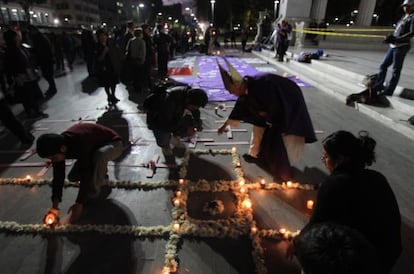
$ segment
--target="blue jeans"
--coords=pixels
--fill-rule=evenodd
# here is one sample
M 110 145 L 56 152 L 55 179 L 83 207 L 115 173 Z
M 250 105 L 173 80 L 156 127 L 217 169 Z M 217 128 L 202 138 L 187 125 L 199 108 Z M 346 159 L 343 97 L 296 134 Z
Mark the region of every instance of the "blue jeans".
M 410 49 L 410 45 L 393 48 L 390 47 L 387 51 L 383 61 L 380 67 L 380 70 L 376 80 L 375 89 L 378 90 L 382 90 L 383 84 L 385 80 L 388 67 L 393 64 L 392 76 L 387 87 L 384 90 L 384 94 L 388 95 L 392 95 L 398 83 L 403 65 L 404 60 L 406 55 Z

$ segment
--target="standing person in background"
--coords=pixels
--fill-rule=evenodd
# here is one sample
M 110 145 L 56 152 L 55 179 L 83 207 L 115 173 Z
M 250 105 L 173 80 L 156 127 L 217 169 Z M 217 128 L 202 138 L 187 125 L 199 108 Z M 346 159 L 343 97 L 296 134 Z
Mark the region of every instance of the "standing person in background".
M 248 38 L 248 30 L 244 28 L 242 31 L 241 38 L 242 52 L 245 52 L 246 50 L 246 46 Z
M 154 38 L 154 43 L 156 47 L 157 52 L 158 68 L 158 77 L 160 78 L 167 77 L 168 75 L 168 62 L 170 55 L 169 50 L 170 52 L 170 44 L 172 43 L 172 39 L 169 35 L 165 33 L 166 31 L 163 26 L 164 25 L 158 25 L 157 27 L 157 31 L 158 31 Z
M 91 30 L 89 30 L 84 27 L 82 27 L 81 41 L 83 52 L 83 56 L 87 66 L 88 76 L 90 77 L 94 76 L 94 59 L 95 55 L 96 41 L 93 34 Z
M 143 33 L 143 37 L 145 44 L 145 60 L 143 66 L 143 88 L 147 91 L 152 89 L 152 62 L 154 58 L 154 46 L 152 38 L 152 32 L 151 27 L 147 24 L 143 24 L 142 27 Z
M 411 47 L 410 40 L 414 35 L 414 0 L 405 0 L 402 5 L 404 11 L 404 15 L 397 24 L 396 28 L 393 34 L 389 36 L 385 39 L 385 42 L 390 44 L 379 70 L 374 88 L 374 90 L 382 92 L 383 95 L 392 96 L 399 80 L 405 57 Z M 393 65 L 392 76 L 386 88 L 384 87 L 384 83 L 386 76 L 388 67 Z
M 64 59 L 63 52 L 62 39 L 61 35 L 58 35 L 54 33 L 56 32 L 51 32 L 50 36 L 50 40 L 52 45 L 56 65 L 55 68 L 57 72 L 64 70 Z
M 15 83 L 15 87 L 17 95 L 21 100 L 26 114 L 28 118 L 46 118 L 49 116 L 40 110 L 40 100 L 43 99 L 43 95 L 38 84 L 39 77 L 36 72 L 29 51 L 22 46 L 20 34 L 13 30 L 9 29 L 4 32 L 3 35 L 6 45 L 5 58 L 5 64 L 6 72 L 13 77 Z
M 70 70 L 71 72 L 73 69 L 73 64 L 75 57 L 75 44 L 74 40 L 70 34 L 69 34 L 65 31 L 63 31 L 61 36 L 62 42 L 63 51 L 66 58 L 67 63 Z
M 43 76 L 49 85 L 48 89 L 45 94 L 45 95 L 49 97 L 55 95 L 57 92 L 56 85 L 54 79 L 54 62 L 52 46 L 50 42 L 38 29 L 38 28 L 30 24 L 28 27 L 30 37 L 32 42 L 33 52 L 36 59 L 36 62 L 40 67 Z
M 144 65 L 146 53 L 146 47 L 145 42 L 143 39 L 143 32 L 141 28 L 134 29 L 134 37 L 130 39 L 127 44 L 126 53 L 127 62 L 129 65 L 133 81 L 133 85 L 135 92 L 140 93 L 142 92 L 142 88 L 144 80 L 143 75 Z
M 323 222 L 331 222 L 350 227 L 360 232 L 374 247 L 381 267 L 377 273 L 384 274 L 390 273 L 402 251 L 401 238 L 401 218 L 398 205 L 394 194 L 386 178 L 381 173 L 365 168 L 375 161 L 375 151 L 376 142 L 363 131 L 356 138 L 352 133 L 345 131 L 338 131 L 331 134 L 323 140 L 323 153 L 321 158 L 330 174 L 319 187 L 314 209 L 308 223 L 303 230 L 304 232 L 309 226 Z
M 109 43 L 107 31 L 103 29 L 99 29 L 96 33 L 97 39 L 98 41 L 96 51 L 96 72 L 98 80 L 99 85 L 104 87 L 107 97 L 108 105 L 113 105 L 120 101 L 115 95 L 116 86 L 119 82 L 119 71 L 116 69 L 121 67 L 120 66 L 119 50 L 114 46 Z

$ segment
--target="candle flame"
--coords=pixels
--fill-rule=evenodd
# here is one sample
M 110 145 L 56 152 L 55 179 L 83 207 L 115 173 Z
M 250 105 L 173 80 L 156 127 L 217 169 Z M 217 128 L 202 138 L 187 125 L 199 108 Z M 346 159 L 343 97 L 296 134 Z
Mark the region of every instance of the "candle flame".
M 248 199 L 244 200 L 243 203 L 244 207 L 249 208 L 251 208 L 252 204 L 250 200 Z
M 237 151 L 236 147 L 232 147 L 231 151 L 233 152 L 231 153 L 235 153 Z
M 25 179 L 26 178 L 27 181 L 28 179 L 30 181 L 32 179 L 30 175 L 26 175 Z
M 180 197 L 182 193 L 181 191 L 177 191 L 176 194 L 177 197 Z
M 257 232 L 257 227 L 252 227 L 251 229 L 251 233 L 254 234 L 258 233 Z
M 292 181 L 287 181 L 286 185 L 287 185 L 288 188 L 291 188 L 293 185 Z
M 314 205 L 314 201 L 312 200 L 308 200 L 306 203 L 307 210 L 308 209 L 313 209 Z
M 240 180 L 239 183 L 240 186 L 242 186 L 246 183 L 245 182 L 244 180 Z
M 245 193 L 245 191 L 246 191 L 244 187 L 241 187 L 240 190 L 241 193 Z
M 185 180 L 183 179 L 179 179 L 179 184 L 182 184 L 180 185 L 184 184 Z

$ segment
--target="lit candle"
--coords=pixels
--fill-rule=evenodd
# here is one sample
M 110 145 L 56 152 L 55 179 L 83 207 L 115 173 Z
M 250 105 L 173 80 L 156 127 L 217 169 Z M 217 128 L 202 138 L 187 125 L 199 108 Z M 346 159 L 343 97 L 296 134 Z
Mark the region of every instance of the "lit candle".
M 252 204 L 250 200 L 248 199 L 247 199 L 243 201 L 243 206 L 246 208 L 251 208 Z
M 245 191 L 246 191 L 244 187 L 241 187 L 240 190 L 241 193 L 245 193 Z
M 309 210 L 313 209 L 314 203 L 314 201 L 312 200 L 308 200 L 306 203 L 306 205 L 307 209 L 311 209 Z
M 28 181 L 32 181 L 30 180 L 32 179 L 30 175 L 26 175 L 25 179 Z
M 180 227 L 180 224 L 178 223 L 174 223 L 173 225 L 173 229 L 174 231 L 178 231 Z
M 236 162 L 236 167 L 241 167 L 241 165 L 239 161 Z
M 266 184 L 266 182 L 264 178 L 263 177 L 260 181 L 260 184 L 262 188 L 265 188 Z
M 162 274 L 170 274 L 170 269 L 168 267 L 164 267 L 162 271 Z
M 240 186 L 242 186 L 246 183 L 245 182 L 244 180 L 240 180 L 239 183 Z
M 235 153 L 237 151 L 236 147 L 232 147 L 231 151 L 233 152 L 231 153 Z
M 174 201 L 173 202 L 175 207 L 177 207 L 181 204 L 180 203 L 179 199 L 174 199 Z
M 182 193 L 181 191 L 177 191 L 176 193 L 176 197 L 180 197 Z
M 279 231 L 279 233 L 284 234 L 286 233 L 286 229 L 284 228 L 280 228 Z
M 253 226 L 251 229 L 251 233 L 254 234 L 258 233 L 257 232 L 257 227 Z
M 185 180 L 183 179 L 179 179 L 179 184 L 182 185 L 184 184 Z
M 287 181 L 287 183 L 286 184 L 288 188 L 292 188 L 293 184 L 292 181 Z

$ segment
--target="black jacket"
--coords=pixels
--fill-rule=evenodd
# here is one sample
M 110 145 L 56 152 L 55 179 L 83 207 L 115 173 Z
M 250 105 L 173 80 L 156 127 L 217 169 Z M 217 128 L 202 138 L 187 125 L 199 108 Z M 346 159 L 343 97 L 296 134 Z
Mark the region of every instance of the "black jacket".
M 398 205 L 393 192 L 386 178 L 380 173 L 376 171 L 367 169 L 355 168 L 349 165 L 343 165 L 336 168 L 331 175 L 321 184 L 314 209 L 308 225 L 321 222 L 332 222 L 351 227 L 359 231 L 373 244 L 376 249 L 380 264 L 385 273 L 389 273 L 402 251 L 401 240 L 401 218 Z

